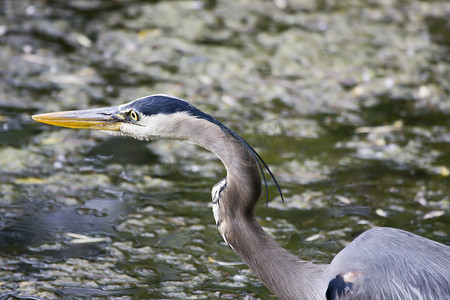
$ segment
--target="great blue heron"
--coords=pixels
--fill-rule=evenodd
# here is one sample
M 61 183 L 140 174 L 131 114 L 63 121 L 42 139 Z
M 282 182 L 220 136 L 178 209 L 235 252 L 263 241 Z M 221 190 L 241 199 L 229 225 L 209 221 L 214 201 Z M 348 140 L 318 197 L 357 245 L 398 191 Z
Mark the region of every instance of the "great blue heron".
M 402 230 L 391 228 L 373 228 L 361 234 L 350 244 L 337 254 L 330 264 L 326 265 L 315 264 L 298 258 L 284 249 L 265 232 L 256 220 L 254 213 L 255 205 L 261 194 L 261 183 L 260 170 L 264 178 L 263 165 L 272 174 L 265 163 L 252 147 L 234 132 L 211 116 L 180 99 L 163 95 L 151 95 L 119 106 L 103 108 L 42 114 L 33 116 L 34 120 L 48 124 L 72 128 L 82 128 L 102 130 L 115 134 L 127 136 L 142 140 L 165 138 L 188 140 L 215 153 L 225 165 L 227 176 L 212 188 L 213 214 L 219 231 L 225 241 L 272 292 L 281 299 L 450 299 L 450 247 Z

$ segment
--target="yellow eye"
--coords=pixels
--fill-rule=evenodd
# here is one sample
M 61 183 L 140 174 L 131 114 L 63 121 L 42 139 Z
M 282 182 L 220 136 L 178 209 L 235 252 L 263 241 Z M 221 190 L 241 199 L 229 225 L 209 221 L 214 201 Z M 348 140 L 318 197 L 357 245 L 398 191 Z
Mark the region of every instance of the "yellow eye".
M 129 114 L 132 120 L 133 119 L 134 121 L 138 121 L 139 119 L 139 118 L 138 114 L 134 111 L 133 110 L 129 112 L 131 113 Z

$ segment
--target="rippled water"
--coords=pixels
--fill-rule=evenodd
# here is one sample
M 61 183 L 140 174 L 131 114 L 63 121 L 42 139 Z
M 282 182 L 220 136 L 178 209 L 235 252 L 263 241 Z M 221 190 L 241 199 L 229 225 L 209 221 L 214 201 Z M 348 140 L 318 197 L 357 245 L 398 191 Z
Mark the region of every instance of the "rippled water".
M 305 259 L 326 263 L 361 232 L 375 226 L 390 226 L 404 229 L 449 245 L 450 241 L 449 223 L 450 113 L 448 2 L 382 2 L 351 1 L 345 5 L 327 1 L 233 1 L 222 3 L 215 1 L 67 1 L 9 1 L 0 3 L 0 262 L 0 298 L 56 298 L 63 297 L 127 299 L 170 298 L 176 299 L 255 298 L 265 299 L 273 297 L 222 240 L 215 226 L 210 205 L 210 188 L 226 174 L 220 162 L 211 153 L 179 141 L 139 142 L 90 132 L 56 128 L 32 122 L 29 115 L 50 111 L 116 105 L 148 94 L 165 93 L 184 98 L 238 132 L 260 153 L 276 175 L 287 201 L 282 203 L 273 184 L 269 182 L 269 206 L 261 202 L 256 210 L 261 224 L 283 247 Z

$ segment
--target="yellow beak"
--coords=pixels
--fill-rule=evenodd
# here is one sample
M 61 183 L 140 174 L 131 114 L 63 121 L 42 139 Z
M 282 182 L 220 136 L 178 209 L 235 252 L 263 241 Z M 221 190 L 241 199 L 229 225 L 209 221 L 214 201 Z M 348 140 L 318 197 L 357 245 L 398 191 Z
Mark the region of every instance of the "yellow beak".
M 71 128 L 105 130 L 111 130 L 116 131 L 120 130 L 120 125 L 124 120 L 124 116 L 119 112 L 118 107 L 107 107 L 105 108 L 92 109 L 84 110 L 66 111 L 40 114 L 31 116 L 33 120 L 43 123 L 58 126 Z

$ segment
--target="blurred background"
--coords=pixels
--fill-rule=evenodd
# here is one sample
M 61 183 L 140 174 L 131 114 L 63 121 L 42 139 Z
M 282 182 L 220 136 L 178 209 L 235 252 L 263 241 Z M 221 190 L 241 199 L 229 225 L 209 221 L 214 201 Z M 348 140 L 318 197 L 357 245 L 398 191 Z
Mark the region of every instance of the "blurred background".
M 106 298 L 111 299 L 273 299 L 270 293 L 223 242 L 210 211 L 210 188 L 226 175 L 221 163 L 211 153 L 179 141 L 140 142 L 83 130 L 62 129 L 32 122 L 31 114 L 61 110 L 90 108 L 121 104 L 149 94 L 162 93 L 181 97 L 221 121 L 246 139 L 268 163 L 282 187 L 286 202 L 282 203 L 273 182 L 269 181 L 268 208 L 261 200 L 256 212 L 261 224 L 285 248 L 304 259 L 325 264 L 360 233 L 375 226 L 390 226 L 404 229 L 445 244 L 450 245 L 450 63 L 450 4 L 446 1 L 380 1 L 244 0 L 240 1 L 38 0 L 1 0 L 0 5 L 0 299 Z

